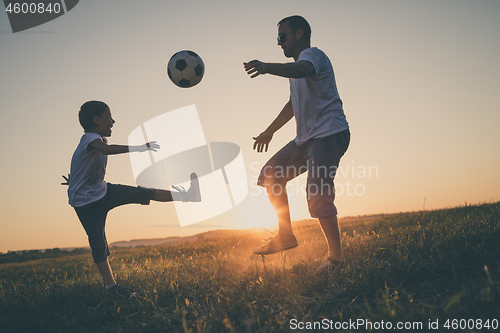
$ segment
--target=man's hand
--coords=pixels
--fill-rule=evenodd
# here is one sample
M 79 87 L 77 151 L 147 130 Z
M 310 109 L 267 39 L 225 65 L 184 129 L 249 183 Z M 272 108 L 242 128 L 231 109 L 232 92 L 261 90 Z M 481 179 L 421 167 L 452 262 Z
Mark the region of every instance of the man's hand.
M 65 175 L 61 176 L 65 179 L 66 182 L 65 183 L 61 183 L 61 185 L 69 185 L 70 178 L 70 174 L 68 174 L 68 177 L 63 176 Z
M 251 75 L 251 78 L 257 77 L 258 75 L 262 75 L 268 73 L 268 64 L 257 60 L 253 60 L 247 63 L 244 63 L 244 67 L 247 73 L 247 74 Z
M 255 141 L 253 147 L 254 150 L 257 149 L 257 152 L 260 153 L 265 149 L 265 152 L 267 152 L 269 144 L 269 143 L 272 139 L 273 135 L 274 134 L 266 131 L 265 131 L 258 136 L 253 138 Z
M 247 63 L 244 63 L 244 67 L 248 74 L 253 78 L 259 75 L 264 74 L 269 74 L 278 76 L 286 78 L 304 78 L 315 74 L 315 69 L 311 62 L 305 60 L 301 60 L 296 62 L 286 63 L 266 63 L 256 60 L 254 60 Z

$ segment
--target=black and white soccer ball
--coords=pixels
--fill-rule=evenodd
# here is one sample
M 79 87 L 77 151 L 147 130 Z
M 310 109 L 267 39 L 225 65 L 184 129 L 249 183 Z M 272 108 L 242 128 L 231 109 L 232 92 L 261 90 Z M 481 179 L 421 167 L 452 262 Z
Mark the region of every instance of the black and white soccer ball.
M 192 87 L 199 83 L 204 75 L 205 67 L 201 58 L 193 51 L 184 50 L 176 53 L 169 60 L 167 67 L 167 73 L 172 82 L 179 87 L 186 88 Z

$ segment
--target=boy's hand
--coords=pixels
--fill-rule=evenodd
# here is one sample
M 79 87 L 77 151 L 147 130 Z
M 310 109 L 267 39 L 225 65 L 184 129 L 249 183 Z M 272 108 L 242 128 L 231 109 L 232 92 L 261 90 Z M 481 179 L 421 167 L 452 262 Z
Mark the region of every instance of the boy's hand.
M 247 74 L 251 75 L 251 78 L 257 77 L 259 75 L 268 73 L 268 64 L 260 61 L 258 60 L 253 60 L 247 63 L 244 63 L 244 67 L 247 73 Z
M 157 144 L 156 141 L 151 141 L 145 144 L 146 146 L 146 150 L 151 150 L 155 152 L 158 150 L 156 149 L 160 149 L 160 145 Z
M 70 178 L 70 174 L 68 174 L 68 177 L 63 176 L 65 175 L 61 176 L 65 179 L 66 182 L 65 183 L 61 183 L 61 185 L 69 185 Z
M 160 147 L 156 142 L 157 141 L 151 141 L 147 143 L 139 146 L 129 146 L 129 152 L 145 152 L 149 150 L 156 152 Z

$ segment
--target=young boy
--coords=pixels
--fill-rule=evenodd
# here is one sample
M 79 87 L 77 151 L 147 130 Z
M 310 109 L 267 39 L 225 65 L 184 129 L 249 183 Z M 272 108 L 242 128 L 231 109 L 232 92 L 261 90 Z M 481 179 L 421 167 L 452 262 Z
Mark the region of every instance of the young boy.
M 75 210 L 88 236 L 93 258 L 103 279 L 107 289 L 117 296 L 127 298 L 133 296 L 126 287 L 117 285 L 107 258 L 110 254 L 105 233 L 105 222 L 108 211 L 121 205 L 134 203 L 148 205 L 151 200 L 165 202 L 175 201 L 194 202 L 202 201 L 196 174 L 191 173 L 191 186 L 188 191 L 179 192 L 106 183 L 104 179 L 107 160 L 107 155 L 119 154 L 131 152 L 145 152 L 149 150 L 155 151 L 161 147 L 154 140 L 141 146 L 115 145 L 108 145 L 106 137 L 110 137 L 114 122 L 109 108 L 104 102 L 96 101 L 90 101 L 83 104 L 79 112 L 79 120 L 85 132 L 73 155 L 71 162 L 70 177 L 62 177 L 67 181 L 61 185 L 69 185 L 68 190 L 69 203 Z

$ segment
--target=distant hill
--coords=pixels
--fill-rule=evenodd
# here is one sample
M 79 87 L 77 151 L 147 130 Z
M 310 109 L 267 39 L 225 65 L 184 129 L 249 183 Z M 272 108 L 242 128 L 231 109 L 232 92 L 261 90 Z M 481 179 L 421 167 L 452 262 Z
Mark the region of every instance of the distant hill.
M 395 213 L 393 214 L 380 214 L 356 216 L 348 216 L 340 218 L 339 221 L 341 223 L 345 222 L 358 221 L 365 221 L 369 220 L 380 219 L 387 216 L 400 214 L 402 213 Z
M 187 236 L 183 237 L 177 236 L 163 238 L 145 239 L 135 239 L 127 241 L 119 241 L 109 244 L 110 247 L 121 248 L 125 248 L 145 246 L 153 246 L 170 245 L 183 243 L 206 239 L 211 239 L 236 236 L 260 232 L 262 232 L 262 228 L 253 228 L 244 230 L 213 230 L 191 236 Z M 89 246 L 82 248 L 60 248 L 50 249 L 32 250 L 10 251 L 4 254 L 0 252 L 0 264 L 4 262 L 17 262 L 33 260 L 40 258 L 56 257 L 73 254 L 77 254 L 90 252 Z M 343 217 L 339 219 L 339 224 L 355 221 L 362 221 L 367 222 L 371 220 L 378 219 L 393 215 L 400 215 L 403 213 L 394 213 L 392 214 L 381 214 Z M 295 229 L 319 223 L 317 219 L 305 219 L 292 222 Z M 268 228 L 275 231 L 279 227 L 276 225 Z
M 120 241 L 109 244 L 110 247 L 126 247 L 149 246 L 155 246 L 177 244 L 188 242 L 197 241 L 207 239 L 213 239 L 217 238 L 238 236 L 256 232 L 260 229 L 248 229 L 246 230 L 217 230 L 209 231 L 191 236 L 181 237 L 177 236 L 164 238 L 144 239 L 135 239 L 128 241 Z
M 128 241 L 120 241 L 109 244 L 110 247 L 115 247 L 119 248 L 143 246 L 156 246 L 176 244 L 201 240 L 204 239 L 211 239 L 236 236 L 252 233 L 261 232 L 262 228 L 252 228 L 254 229 L 238 230 L 213 230 L 191 236 L 187 236 L 183 237 L 177 236 L 163 238 L 145 239 L 135 239 Z M 378 215 L 351 216 L 340 218 L 339 222 L 363 221 L 381 218 L 385 215 L 383 214 L 376 214 Z M 316 219 L 305 219 L 303 220 L 293 221 L 293 227 L 303 227 L 319 223 Z M 269 228 L 273 229 L 277 228 L 277 225 Z

